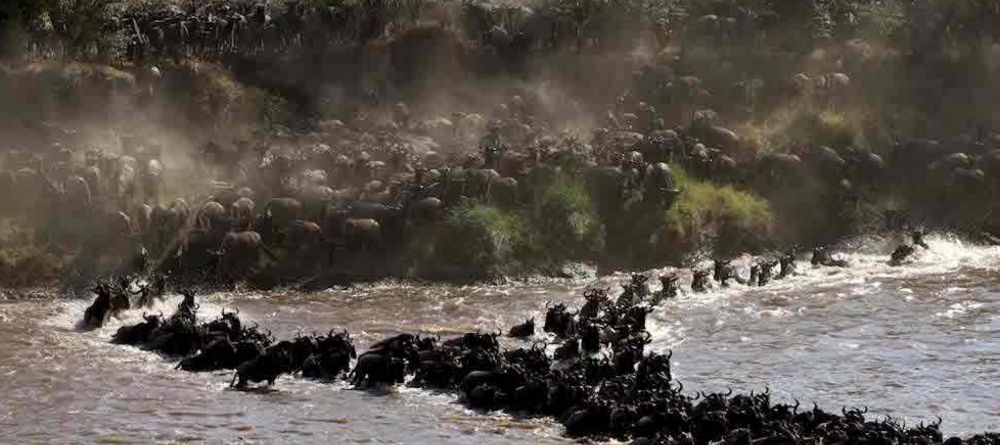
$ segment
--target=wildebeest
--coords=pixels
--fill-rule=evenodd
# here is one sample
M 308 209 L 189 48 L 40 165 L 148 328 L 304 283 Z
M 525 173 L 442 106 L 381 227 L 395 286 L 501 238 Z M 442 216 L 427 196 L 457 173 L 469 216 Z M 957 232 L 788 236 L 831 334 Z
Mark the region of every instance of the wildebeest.
M 105 283 L 99 283 L 91 290 L 96 294 L 96 298 L 84 313 L 83 325 L 88 328 L 94 329 L 103 327 L 111 315 L 112 311 L 112 291 L 109 285 Z
M 534 333 L 535 326 L 533 317 L 527 320 L 522 324 L 513 326 L 508 333 L 508 337 L 517 338 L 524 338 L 531 337 Z
M 245 388 L 251 383 L 266 382 L 268 386 L 273 386 L 279 375 L 291 372 L 293 364 L 292 352 L 286 348 L 275 346 L 271 347 L 263 354 L 238 366 L 229 386 L 239 389 Z

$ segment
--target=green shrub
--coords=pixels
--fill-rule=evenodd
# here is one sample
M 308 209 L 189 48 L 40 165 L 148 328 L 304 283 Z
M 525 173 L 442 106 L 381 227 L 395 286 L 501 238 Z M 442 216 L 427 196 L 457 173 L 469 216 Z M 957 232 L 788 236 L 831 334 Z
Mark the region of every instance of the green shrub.
M 487 271 L 507 269 L 513 264 L 518 253 L 523 250 L 526 242 L 527 227 L 522 219 L 514 212 L 501 210 L 500 208 L 471 199 L 465 199 L 450 210 L 445 218 L 444 225 L 438 234 L 436 246 L 436 258 L 448 264 L 468 266 Z
M 717 241 L 717 248 L 735 252 L 755 248 L 770 236 L 774 222 L 774 218 L 771 207 L 767 201 L 749 192 L 736 189 L 729 185 L 720 185 L 691 178 L 680 166 L 672 166 L 678 185 L 683 191 L 674 204 L 666 213 L 664 225 L 664 241 L 673 248 L 690 249 L 702 242 Z
M 32 231 L 19 229 L 8 221 L 0 221 L 0 288 L 18 288 L 50 285 L 59 281 L 70 268 L 73 260 L 73 255 L 66 253 L 58 253 L 45 250 L 32 240 Z
M 848 116 L 843 113 L 826 111 L 818 113 L 810 112 L 801 113 L 789 123 L 787 130 L 788 136 L 793 142 L 815 146 L 847 147 L 855 142 L 857 132 Z
M 603 250 L 603 227 L 592 204 L 590 194 L 583 175 L 559 172 L 543 188 L 539 194 L 538 211 L 531 220 L 538 233 L 538 243 L 545 251 L 550 259 L 558 260 L 565 259 L 579 259 Z

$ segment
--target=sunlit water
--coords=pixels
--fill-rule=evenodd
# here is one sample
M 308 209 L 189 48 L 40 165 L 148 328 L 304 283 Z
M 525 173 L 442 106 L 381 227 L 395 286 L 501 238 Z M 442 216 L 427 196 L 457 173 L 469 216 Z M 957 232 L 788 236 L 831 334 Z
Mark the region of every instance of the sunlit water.
M 674 350 L 674 372 L 691 395 L 700 390 L 770 390 L 775 398 L 838 409 L 841 405 L 870 407 L 870 415 L 891 415 L 913 423 L 943 417 L 945 434 L 965 434 L 1000 429 L 1000 248 L 968 246 L 946 237 L 931 237 L 931 248 L 906 267 L 890 267 L 884 262 L 893 243 L 868 241 L 852 247 L 851 269 L 812 268 L 802 261 L 799 275 L 762 288 L 731 287 L 700 295 L 686 294 L 658 308 L 649 324 L 656 349 Z M 98 331 L 80 332 L 75 327 L 88 302 L 73 300 L 0 301 L 0 443 L 146 442 L 170 441 L 318 443 L 528 443 L 563 442 L 559 426 L 551 421 L 472 412 L 457 404 L 453 395 L 403 388 L 375 393 L 352 390 L 343 384 L 322 384 L 283 376 L 271 392 L 244 393 L 227 390 L 232 372 L 191 374 L 173 370 L 176 362 L 132 348 L 107 343 L 117 327 L 140 320 L 137 312 Z M 201 317 L 215 318 L 223 308 L 239 308 L 241 317 L 271 329 L 277 337 L 345 327 L 362 346 L 393 332 L 436 332 L 444 336 L 476 329 L 495 330 L 543 314 L 546 301 L 560 301 L 580 305 L 579 292 L 587 286 L 616 286 L 627 276 L 475 287 L 389 283 L 310 294 L 217 294 L 201 298 Z M 173 297 L 155 309 L 169 314 L 180 299 Z

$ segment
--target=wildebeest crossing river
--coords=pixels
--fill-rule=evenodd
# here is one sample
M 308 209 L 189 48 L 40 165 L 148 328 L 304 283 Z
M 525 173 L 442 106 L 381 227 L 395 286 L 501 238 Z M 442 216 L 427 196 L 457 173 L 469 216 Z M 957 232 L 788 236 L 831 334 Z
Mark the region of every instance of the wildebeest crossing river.
M 696 295 L 686 293 L 658 307 L 649 323 L 655 349 L 674 351 L 673 371 L 688 393 L 731 388 L 741 391 L 770 389 L 775 400 L 813 402 L 835 411 L 841 406 L 869 406 L 869 416 L 892 416 L 914 424 L 942 417 L 945 437 L 1000 429 L 1000 248 L 974 247 L 946 237 L 929 236 L 930 249 L 902 268 L 885 265 L 889 243 L 861 243 L 847 255 L 853 267 L 846 269 L 800 267 L 800 275 L 760 288 L 731 287 Z M 111 345 L 108 340 L 120 325 L 137 322 L 142 314 L 134 311 L 96 331 L 80 332 L 75 328 L 89 301 L 56 299 L 14 299 L 0 302 L 0 443 L 142 442 L 169 441 L 314 443 L 318 441 L 377 443 L 515 443 L 562 442 L 561 426 L 547 419 L 520 419 L 500 413 L 480 414 L 455 403 L 455 395 L 401 387 L 379 392 L 354 391 L 346 383 L 324 384 L 283 376 L 272 390 L 245 393 L 227 389 L 232 373 L 186 373 L 174 370 L 175 363 L 131 347 Z M 241 317 L 272 330 L 277 338 L 342 326 L 353 334 L 360 348 L 394 332 L 440 333 L 443 337 L 473 330 L 505 329 L 532 316 L 539 320 L 548 301 L 579 305 L 581 289 L 597 284 L 616 285 L 628 276 L 550 280 L 494 286 L 419 285 L 387 283 L 317 293 L 217 294 L 200 297 L 202 318 L 217 317 L 223 308 L 239 308 Z M 170 297 L 155 309 L 171 312 L 181 297 Z

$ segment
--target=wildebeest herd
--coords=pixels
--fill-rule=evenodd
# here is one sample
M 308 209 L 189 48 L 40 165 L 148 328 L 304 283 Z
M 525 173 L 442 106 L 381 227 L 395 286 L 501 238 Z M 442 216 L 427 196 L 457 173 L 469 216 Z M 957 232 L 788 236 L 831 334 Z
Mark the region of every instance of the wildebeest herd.
M 855 191 L 904 177 L 919 168 L 932 173 L 926 187 L 948 190 L 948 196 L 990 196 L 1000 177 L 1000 151 L 983 141 L 963 141 L 948 145 L 931 141 L 900 142 L 898 156 L 887 161 L 873 152 L 818 147 L 809 157 L 770 153 L 736 160 L 740 137 L 713 122 L 712 113 L 701 114 L 688 127 L 668 128 L 654 107 L 629 96 L 587 143 L 574 136 L 553 137 L 550 124 L 537 118 L 538 107 L 518 95 L 499 105 L 490 119 L 473 113 L 415 122 L 406 104 L 397 104 L 387 120 L 330 121 L 305 134 L 280 134 L 225 144 L 207 142 L 194 155 L 197 173 L 170 170 L 164 145 L 151 138 L 122 136 L 114 150 L 57 142 L 31 150 L 5 151 L 0 172 L 0 214 L 33 228 L 45 244 L 82 248 L 81 258 L 113 257 L 117 273 L 136 273 L 152 269 L 178 277 L 197 274 L 197 280 L 241 281 L 268 265 L 280 264 L 281 275 L 308 275 L 346 264 L 337 252 L 390 252 L 385 258 L 402 259 L 407 241 L 423 235 L 419 228 L 438 223 L 464 197 L 513 208 L 530 208 L 537 197 L 530 184 L 561 171 L 585 177 L 597 212 L 612 234 L 641 232 L 621 225 L 668 209 L 682 192 L 669 163 L 683 165 L 690 174 L 721 183 L 737 183 L 762 191 L 795 188 L 811 178 L 828 181 L 845 207 L 859 198 Z M 191 175 L 212 179 L 184 187 L 209 189 L 164 197 L 165 182 L 181 184 Z M 73 140 L 58 129 L 48 128 L 50 140 Z M 82 276 L 97 276 L 94 265 L 79 264 Z M 982 233 L 987 242 L 1000 243 L 995 236 Z M 977 155 L 951 152 L 962 147 Z
M 354 340 L 347 331 L 333 329 L 325 335 L 301 335 L 277 342 L 268 331 L 242 321 L 237 312 L 225 312 L 212 321 L 200 322 L 194 294 L 187 290 L 174 315 L 145 315 L 140 323 L 119 328 L 112 338 L 113 343 L 132 345 L 179 360 L 176 368 L 191 372 L 235 370 L 230 386 L 239 390 L 261 382 L 271 386 L 282 374 L 328 382 L 347 378 L 358 389 L 406 384 L 415 387 L 456 392 L 464 405 L 480 411 L 503 410 L 517 416 L 548 416 L 564 424 L 567 436 L 631 441 L 636 444 L 774 444 L 801 443 L 1000 444 L 1000 435 L 991 432 L 964 439 L 955 437 L 944 440 L 938 422 L 908 426 L 899 419 L 866 417 L 867 409 L 843 409 L 838 413 L 792 404 L 772 402 L 769 391 L 735 394 L 731 391 L 691 396 L 682 393 L 683 386 L 671 376 L 670 354 L 647 350 L 651 340 L 645 321 L 656 305 L 676 294 L 676 276 L 661 278 L 665 288 L 652 292 L 644 275 L 635 274 L 615 298 L 606 289 L 592 288 L 584 293 L 584 304 L 573 311 L 564 304 L 548 305 L 540 333 L 533 318 L 511 328 L 507 335 L 523 345 L 502 351 L 498 339 L 502 333 L 474 332 L 443 340 L 439 336 L 402 333 L 379 340 L 357 355 Z M 125 280 L 118 284 L 98 285 L 98 301 L 128 298 Z M 87 309 L 86 323 L 92 322 L 92 309 Z M 154 295 L 147 291 L 139 294 L 147 299 Z

